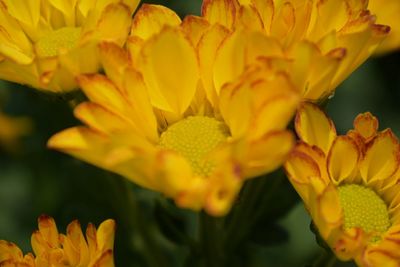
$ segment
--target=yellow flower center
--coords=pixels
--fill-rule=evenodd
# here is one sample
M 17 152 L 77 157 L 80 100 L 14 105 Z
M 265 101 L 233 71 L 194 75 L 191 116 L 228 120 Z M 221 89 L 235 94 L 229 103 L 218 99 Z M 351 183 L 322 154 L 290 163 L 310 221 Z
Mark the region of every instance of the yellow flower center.
M 179 153 L 189 161 L 195 174 L 203 176 L 208 176 L 212 171 L 215 165 L 211 160 L 207 159 L 207 155 L 222 142 L 224 142 L 229 135 L 228 129 L 224 123 L 213 118 L 202 116 L 190 116 L 170 126 L 166 131 L 161 134 L 160 142 L 160 146 L 167 148 Z
M 36 52 L 39 57 L 50 57 L 58 55 L 60 51 L 60 49 L 64 49 L 68 50 L 74 47 L 77 43 L 79 39 L 81 32 L 81 28 L 77 27 L 65 27 L 51 32 L 44 36 L 35 44 Z
M 390 226 L 389 214 L 385 203 L 372 189 L 356 184 L 347 184 L 338 187 L 339 192 L 340 202 L 344 212 L 344 218 L 345 228 L 349 228 L 358 227 L 362 229 L 367 233 L 373 232 L 384 233 Z

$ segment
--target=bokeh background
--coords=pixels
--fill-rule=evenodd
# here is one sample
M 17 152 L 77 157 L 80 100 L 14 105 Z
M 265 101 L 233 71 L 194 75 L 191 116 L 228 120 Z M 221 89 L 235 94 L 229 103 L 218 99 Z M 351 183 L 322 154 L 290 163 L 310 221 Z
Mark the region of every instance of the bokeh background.
M 22 138 L 17 146 L 10 144 L 0 144 L 0 239 L 12 241 L 17 244 L 27 253 L 30 249 L 30 235 L 37 227 L 37 217 L 42 214 L 47 214 L 55 218 L 61 232 L 65 232 L 66 225 L 73 220 L 78 218 L 84 229 L 89 221 L 97 225 L 105 219 L 114 218 L 118 223 L 115 250 L 116 267 L 146 266 L 144 259 L 161 254 L 161 258 L 155 260 L 155 266 L 161 262 L 163 266 L 183 266 L 188 252 L 184 246 L 171 242 L 175 237 L 162 234 L 157 222 L 161 219 L 159 205 L 172 205 L 157 194 L 131 186 L 134 194 L 124 191 L 125 181 L 117 176 L 88 165 L 75 159 L 57 152 L 46 149 L 46 142 L 51 135 L 63 129 L 78 124 L 72 115 L 70 103 L 73 98 L 82 97 L 79 93 L 63 96 L 47 95 L 19 85 L 0 81 L 0 107 L 11 116 L 30 118 L 32 126 L 31 134 Z M 358 113 L 369 111 L 379 118 L 381 129 L 389 127 L 400 137 L 400 52 L 376 58 L 372 58 L 351 75 L 337 90 L 334 96 L 327 105 L 327 112 L 335 122 L 339 133 L 345 133 L 352 125 L 352 121 Z M 310 219 L 293 191 L 282 192 L 282 199 L 290 199 L 290 212 L 279 214 L 279 231 L 284 230 L 284 234 L 275 238 L 274 244 L 263 242 L 249 244 L 246 249 L 251 256 L 244 266 L 307 266 L 321 252 L 310 229 Z M 163 4 L 173 9 L 182 17 L 186 14 L 200 14 L 201 0 L 184 1 L 180 0 L 160 1 L 143 1 L 143 2 Z M 182 219 L 175 221 L 191 233 L 196 227 L 195 219 L 196 215 L 188 211 L 174 210 Z M 144 227 L 150 228 L 157 238 L 152 249 L 145 249 L 142 235 L 138 235 Z M 334 266 L 356 266 L 351 263 L 338 263 Z M 270 205 L 275 205 L 276 201 L 271 201 Z M 136 220 L 139 213 L 142 219 Z

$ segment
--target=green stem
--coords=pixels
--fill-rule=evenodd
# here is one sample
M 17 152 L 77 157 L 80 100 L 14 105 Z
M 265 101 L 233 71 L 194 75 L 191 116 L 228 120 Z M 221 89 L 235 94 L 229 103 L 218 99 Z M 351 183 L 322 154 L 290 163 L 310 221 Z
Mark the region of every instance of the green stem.
M 233 215 L 226 234 L 225 239 L 226 249 L 228 253 L 233 252 L 246 238 L 264 210 L 257 207 L 257 203 L 261 200 L 264 202 L 268 201 L 282 182 L 282 177 L 270 177 L 275 179 L 269 188 L 265 191 L 265 185 L 269 177 L 260 177 L 260 178 L 253 179 L 247 182 L 243 191 L 242 197 L 242 201 Z
M 125 197 L 125 207 L 124 212 L 127 216 L 128 223 L 131 229 L 138 233 L 141 239 L 141 243 L 143 243 L 143 247 L 141 251 L 143 254 L 149 266 L 154 267 L 165 266 L 166 261 L 163 254 L 160 249 L 150 232 L 150 228 L 148 224 L 143 217 L 142 214 L 141 208 L 134 193 L 130 182 L 124 179 L 120 179 L 119 186 Z
M 313 267 L 333 267 L 335 264 L 337 260 L 337 259 L 333 253 L 331 252 L 324 251 L 320 256 L 314 263 L 312 266 Z
M 204 266 L 209 267 L 220 267 L 224 266 L 223 259 L 221 247 L 221 238 L 220 219 L 213 217 L 203 212 L 199 215 L 200 223 L 200 238 L 202 253 L 202 257 L 204 261 Z

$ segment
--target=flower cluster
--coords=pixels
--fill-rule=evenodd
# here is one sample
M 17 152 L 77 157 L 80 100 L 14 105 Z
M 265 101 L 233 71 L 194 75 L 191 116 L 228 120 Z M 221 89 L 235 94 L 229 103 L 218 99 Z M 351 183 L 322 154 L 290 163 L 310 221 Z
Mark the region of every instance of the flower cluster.
M 106 220 L 96 229 L 94 225 L 89 224 L 86 230 L 86 240 L 83 234 L 80 225 L 78 221 L 74 221 L 68 225 L 66 235 L 59 233 L 53 218 L 43 215 L 38 218 L 38 225 L 39 229 L 32 234 L 31 243 L 34 255 L 30 253 L 23 255 L 22 251 L 14 244 L 8 241 L 0 240 L 0 266 L 15 267 L 23 266 L 26 267 L 76 267 L 80 266 L 95 267 L 114 267 L 113 252 L 115 225 L 114 220 Z
M 116 173 L 143 187 L 160 193 L 174 200 L 177 206 L 207 213 L 214 216 L 224 216 L 230 211 L 246 181 L 272 172 L 284 165 L 290 181 L 301 197 L 320 235 L 341 260 L 353 259 L 361 266 L 396 266 L 400 261 L 400 167 L 400 150 L 398 140 L 390 130 L 378 131 L 378 120 L 368 112 L 360 115 L 354 120 L 354 128 L 345 135 L 337 135 L 334 124 L 317 105 L 329 99 L 339 84 L 372 55 L 389 52 L 400 47 L 398 18 L 399 0 L 383 5 L 377 0 L 204 0 L 200 16 L 188 15 L 183 20 L 173 11 L 161 5 L 142 4 L 136 12 L 139 0 L 34 0 L 28 1 L 0 0 L 0 79 L 20 83 L 47 92 L 63 93 L 80 88 L 88 99 L 74 107 L 74 116 L 84 124 L 58 132 L 48 140 L 48 147 L 61 151 L 106 170 Z M 110 220 L 103 222 L 96 233 L 94 226 L 88 226 L 85 238 L 77 221 L 68 226 L 66 235 L 59 234 L 53 219 L 42 215 L 39 219 L 39 230 L 32 235 L 33 254 L 24 255 L 16 245 L 0 240 L 0 266 L 67 266 L 114 267 L 112 252 L 115 224 Z M 296 112 L 295 127 L 299 142 L 289 126 Z
M 358 115 L 354 121 L 354 128 L 345 135 L 337 135 L 333 122 L 316 106 L 312 104 L 302 104 L 295 119 L 296 132 L 301 139 L 285 164 L 289 179 L 301 197 L 307 209 L 311 215 L 319 233 L 340 259 L 345 260 L 353 259 L 361 266 L 395 266 L 400 260 L 400 182 L 400 147 L 399 142 L 390 129 L 378 131 L 378 120 L 368 112 Z

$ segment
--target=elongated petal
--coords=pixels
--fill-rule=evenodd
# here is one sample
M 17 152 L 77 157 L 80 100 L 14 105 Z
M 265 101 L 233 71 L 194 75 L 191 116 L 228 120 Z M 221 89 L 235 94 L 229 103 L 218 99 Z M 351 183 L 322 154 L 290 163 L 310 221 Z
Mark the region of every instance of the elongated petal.
M 360 168 L 360 172 L 363 179 L 366 183 L 376 180 L 384 180 L 393 174 L 397 169 L 400 163 L 399 148 L 399 144 L 397 139 L 390 129 L 384 131 L 377 135 L 377 136 L 368 147 L 365 156 L 361 162 Z
M 190 104 L 196 91 L 199 80 L 199 68 L 195 51 L 191 44 L 185 37 L 182 32 L 177 29 L 166 27 L 160 34 L 156 35 L 145 44 L 142 51 L 141 69 L 143 74 L 144 80 L 148 88 L 151 101 L 154 106 L 163 110 L 173 112 L 180 115 L 184 113 Z M 177 60 L 180 58 L 184 60 Z
M 360 155 L 357 145 L 350 137 L 344 136 L 340 136 L 335 139 L 329 152 L 327 161 L 329 174 L 331 179 L 338 184 L 343 180 L 352 176 L 356 174 L 356 172 Z
M 104 42 L 99 45 L 102 65 L 106 74 L 118 87 L 122 87 L 122 74 L 126 68 L 130 63 L 129 57 L 125 50 L 124 50 L 117 45 L 113 43 Z
M 309 103 L 303 103 L 299 109 L 295 121 L 295 125 L 296 131 L 300 138 L 305 142 L 311 145 L 315 145 L 322 149 L 326 155 L 332 143 L 336 136 L 336 131 L 333 122 L 327 117 L 325 113 L 320 110 L 316 105 Z

